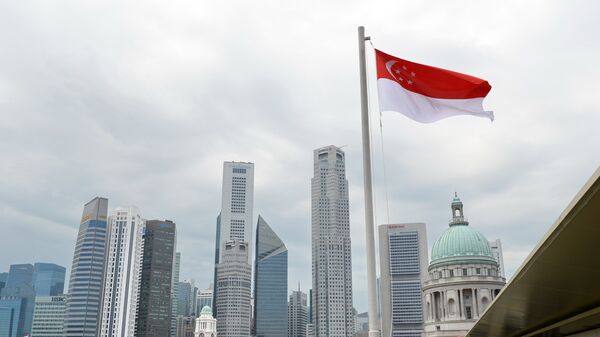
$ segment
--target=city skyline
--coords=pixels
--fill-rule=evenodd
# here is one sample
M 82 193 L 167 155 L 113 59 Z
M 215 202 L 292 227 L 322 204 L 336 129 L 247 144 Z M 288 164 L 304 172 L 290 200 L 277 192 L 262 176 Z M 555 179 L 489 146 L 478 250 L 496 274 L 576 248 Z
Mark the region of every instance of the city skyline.
M 359 312 L 366 311 L 364 269 L 362 180 L 355 27 L 364 23 L 376 47 L 416 61 L 468 72 L 487 78 L 493 87 L 485 105 L 496 111 L 495 123 L 459 117 L 428 126 L 417 125 L 397 114 L 383 114 L 387 177 L 384 185 L 378 130 L 373 130 L 377 223 L 426 222 L 430 239 L 438 236 L 447 228 L 448 215 L 443 211 L 455 190 L 468 203 L 470 220 L 491 238 L 501 238 L 507 279 L 514 272 L 599 162 L 594 156 L 600 136 L 592 130 L 600 121 L 592 94 L 596 69 L 582 66 L 598 58 L 594 4 L 570 3 L 473 3 L 462 1 L 431 6 L 419 3 L 402 4 L 391 2 L 377 3 L 385 12 L 358 2 L 340 4 L 257 4 L 240 3 L 236 14 L 216 3 L 163 6 L 134 4 L 107 6 L 82 3 L 40 4 L 34 8 L 7 2 L 0 5 L 0 21 L 6 28 L 1 41 L 11 53 L 1 59 L 0 133 L 4 163 L 1 170 L 0 227 L 3 231 L 0 271 L 7 271 L 10 264 L 43 261 L 66 266 L 68 276 L 83 203 L 97 195 L 107 197 L 111 207 L 136 203 L 149 218 L 166 218 L 176 220 L 181 234 L 177 250 L 182 252 L 181 279 L 195 279 L 201 289 L 211 283 L 213 260 L 194 257 L 213 255 L 215 219 L 220 208 L 221 164 L 228 160 L 250 161 L 256 164 L 254 209 L 268 216 L 269 223 L 286 225 L 277 231 L 290 250 L 290 288 L 298 282 L 310 285 L 310 182 L 312 149 L 329 144 L 345 146 L 350 197 L 353 267 L 354 304 Z M 389 220 L 386 203 L 386 184 L 389 198 Z M 242 41 L 234 37 L 243 32 L 247 38 Z M 373 114 L 374 128 L 378 128 L 377 114 Z

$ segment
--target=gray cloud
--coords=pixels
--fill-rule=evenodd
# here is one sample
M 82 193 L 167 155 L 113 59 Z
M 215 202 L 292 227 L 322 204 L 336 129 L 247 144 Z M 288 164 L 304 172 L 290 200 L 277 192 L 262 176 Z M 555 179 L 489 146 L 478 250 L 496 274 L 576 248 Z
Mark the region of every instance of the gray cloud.
M 216 217 L 220 207 L 221 164 L 225 160 L 251 161 L 256 163 L 255 216 L 262 214 L 286 243 L 290 252 L 290 288 L 310 286 L 310 184 L 313 148 L 330 144 L 345 145 L 350 185 L 355 304 L 360 312 L 366 309 L 360 132 L 356 40 L 356 25 L 364 24 L 377 47 L 401 57 L 469 73 L 488 79 L 494 87 L 485 105 L 496 111 L 496 122 L 460 117 L 429 125 L 418 125 L 397 114 L 387 113 L 382 116 L 391 222 L 423 221 L 428 224 L 429 244 L 446 228 L 452 192 L 459 191 L 472 225 L 491 238 L 502 238 L 507 270 L 512 274 L 598 164 L 597 148 L 600 143 L 596 77 L 600 68 L 593 66 L 600 55 L 596 34 L 599 28 L 592 3 L 581 1 L 436 2 L 348 1 L 282 3 L 147 2 L 143 4 L 114 2 L 90 3 L 68 1 L 59 3 L 0 3 L 0 152 L 3 162 L 0 166 L 0 270 L 12 263 L 46 259 L 69 267 L 82 205 L 96 195 L 109 197 L 110 207 L 135 203 L 147 218 L 166 218 L 177 221 L 182 258 L 182 278 L 194 278 L 201 287 L 211 282 Z M 378 222 L 387 222 L 381 154 L 376 112 L 374 115 L 374 158 Z M 375 82 L 370 82 L 370 93 L 375 97 Z

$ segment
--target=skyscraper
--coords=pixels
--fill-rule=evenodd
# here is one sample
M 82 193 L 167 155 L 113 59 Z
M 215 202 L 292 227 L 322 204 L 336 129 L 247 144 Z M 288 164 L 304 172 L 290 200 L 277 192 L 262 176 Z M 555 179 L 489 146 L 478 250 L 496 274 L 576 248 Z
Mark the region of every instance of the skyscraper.
M 354 323 L 352 292 L 351 246 L 349 220 L 348 183 L 345 177 L 345 153 L 339 148 L 332 145 L 314 150 L 314 174 L 312 181 L 312 250 L 313 329 L 316 337 L 348 337 L 353 335 Z
M 250 337 L 251 309 L 251 267 L 248 263 L 249 248 L 247 242 L 233 241 L 229 241 L 224 243 L 221 249 L 221 261 L 217 266 L 217 273 L 218 277 L 217 282 L 219 289 L 216 298 L 216 306 L 220 308 L 218 312 L 217 321 L 217 330 L 220 337 Z
M 382 314 L 382 336 L 390 336 L 420 337 L 423 332 L 424 316 L 422 284 L 427 278 L 427 266 L 428 262 L 426 228 L 424 223 L 409 223 L 405 224 L 391 224 L 379 226 L 380 270 L 381 274 L 380 283 Z
M 214 307 L 213 306 L 213 284 L 211 283 L 208 288 L 204 289 L 198 291 L 197 304 L 197 313 L 200 313 L 202 309 L 206 306 L 210 308 Z M 212 314 L 212 308 L 211 310 L 211 316 Z
M 24 318 L 26 307 L 26 303 L 27 299 L 17 296 L 0 296 L 0 337 L 20 337 L 25 334 L 24 327 Z
M 10 306 L 17 305 L 18 300 L 15 301 L 14 297 L 22 299 L 19 305 L 21 312 L 18 317 L 19 320 L 18 325 L 23 333 L 30 333 L 33 316 L 35 294 L 33 286 L 33 266 L 30 264 L 14 264 L 10 266 L 5 288 L 2 291 L 2 296 L 9 297 Z
M 33 286 L 37 296 L 53 296 L 62 295 L 64 292 L 64 287 L 66 268 L 52 263 L 34 263 Z
M 101 300 L 105 270 L 105 258 L 107 250 L 107 217 L 108 199 L 96 197 L 84 206 L 74 253 L 70 276 L 69 293 L 65 318 L 64 333 L 66 337 L 96 337 L 98 330 L 98 322 L 101 309 Z
M 147 220 L 145 226 L 139 300 L 136 333 L 136 337 L 164 337 L 169 336 L 172 316 L 171 308 L 173 262 L 175 257 L 176 224 L 168 220 Z
M 144 222 L 136 206 L 116 208 L 111 215 L 110 220 L 109 246 L 106 267 L 106 274 L 100 326 L 100 337 L 127 337 L 135 335 L 137 309 L 139 298 L 143 244 Z
M 178 301 L 178 289 L 180 269 L 181 253 L 177 252 L 175 255 L 173 270 L 172 281 L 172 296 L 171 303 L 172 307 L 171 330 L 170 337 L 176 337 L 177 331 L 177 324 L 176 317 L 177 319 Z
M 219 310 L 216 298 L 218 296 L 219 286 L 217 282 L 218 276 L 217 265 L 221 262 L 223 253 L 222 249 L 225 243 L 233 240 L 246 243 L 247 247 L 247 263 L 251 265 L 252 257 L 251 247 L 252 239 L 253 203 L 254 177 L 254 164 L 245 162 L 224 162 L 223 167 L 222 196 L 222 202 L 221 211 L 217 219 L 217 229 L 215 247 L 214 291 L 213 310 L 214 315 L 218 320 L 219 314 Z
M 62 337 L 63 335 L 64 314 L 66 309 L 67 299 L 65 295 L 61 295 L 57 296 L 38 296 L 35 300 L 35 305 L 31 335 L 34 337 Z
M 178 282 L 178 290 L 177 303 L 178 301 L 177 310 L 177 315 L 185 316 L 194 315 L 196 314 L 197 292 L 197 287 L 195 287 L 194 283 L 189 281 Z
M 307 317 L 308 314 L 307 309 L 307 295 L 299 290 L 301 289 L 299 287 L 297 291 L 292 291 L 292 293 L 289 297 L 288 308 L 288 337 L 306 337 L 308 320 Z
M 2 290 L 5 287 L 8 275 L 7 271 L 2 273 L 0 273 L 0 294 Z
M 499 276 L 504 277 L 505 277 L 502 248 L 501 240 L 499 239 L 495 239 L 497 240 L 489 241 L 490 248 L 494 257 L 498 263 L 499 267 L 498 272 Z
M 286 336 L 288 327 L 287 306 L 288 276 L 288 252 L 286 246 L 263 218 L 259 214 L 257 227 L 256 242 L 255 278 L 254 287 L 254 318 L 256 337 L 277 337 Z

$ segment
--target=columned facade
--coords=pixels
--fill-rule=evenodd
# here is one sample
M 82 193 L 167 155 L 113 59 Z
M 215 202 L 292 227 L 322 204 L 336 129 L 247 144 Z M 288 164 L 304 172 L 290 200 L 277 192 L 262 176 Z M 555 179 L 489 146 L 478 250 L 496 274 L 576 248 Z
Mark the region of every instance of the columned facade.
M 456 195 L 452 203 L 453 218 L 449 227 L 434 244 L 432 251 L 432 258 L 428 271 L 428 280 L 424 282 L 423 287 L 425 306 L 425 337 L 451 337 L 465 336 L 492 301 L 498 294 L 505 283 L 505 279 L 501 276 L 498 262 L 493 254 L 487 239 L 479 232 L 469 227 L 468 222 L 463 215 L 463 204 Z

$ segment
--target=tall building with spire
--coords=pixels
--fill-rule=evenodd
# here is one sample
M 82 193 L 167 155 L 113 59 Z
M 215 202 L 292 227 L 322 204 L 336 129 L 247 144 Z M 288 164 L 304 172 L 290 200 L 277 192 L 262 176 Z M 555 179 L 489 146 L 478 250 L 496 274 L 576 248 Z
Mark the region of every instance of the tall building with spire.
M 308 321 L 307 317 L 308 313 L 307 302 L 307 295 L 300 290 L 300 285 L 298 285 L 298 290 L 291 293 L 289 297 L 288 308 L 288 337 L 307 337 L 307 327 Z
M 64 337 L 97 337 L 101 307 L 103 284 L 105 273 L 105 259 L 107 252 L 107 221 L 108 199 L 96 197 L 84 206 L 74 253 L 71 270 L 69 286 L 69 293 L 64 321 Z
M 256 243 L 256 251 L 254 287 L 254 328 L 256 337 L 280 337 L 286 335 L 288 327 L 287 304 L 288 280 L 288 250 L 283 242 L 263 218 L 259 215 L 257 224 Z
M 431 258 L 428 269 L 428 279 L 423 286 L 423 292 L 425 300 L 425 337 L 451 337 L 465 336 L 477 320 L 498 294 L 506 282 L 500 273 L 499 265 L 487 240 L 483 234 L 469 226 L 469 222 L 464 216 L 462 202 L 456 194 L 451 204 L 452 216 L 449 226 L 435 242 L 432 247 Z
M 331 145 L 314 150 L 314 175 L 312 179 L 312 285 L 313 327 L 315 337 L 350 337 L 354 332 L 351 250 L 348 192 L 348 183 L 345 172 L 345 153 L 338 147 Z
M 222 200 L 221 212 L 218 214 L 216 226 L 215 257 L 213 304 L 213 313 L 219 321 L 219 304 L 216 299 L 219 291 L 217 266 L 222 260 L 224 244 L 230 241 L 245 242 L 247 249 L 247 262 L 251 267 L 252 255 L 251 245 L 252 241 L 253 201 L 254 179 L 254 164 L 247 162 L 240 162 L 228 161 L 223 163 Z
M 106 267 L 106 273 L 101 316 L 99 337 L 126 337 L 133 336 L 135 332 L 138 306 L 143 256 L 143 235 L 145 227 L 145 222 L 142 218 L 137 207 L 131 206 L 114 209 L 111 215 L 110 220 L 109 246 Z

